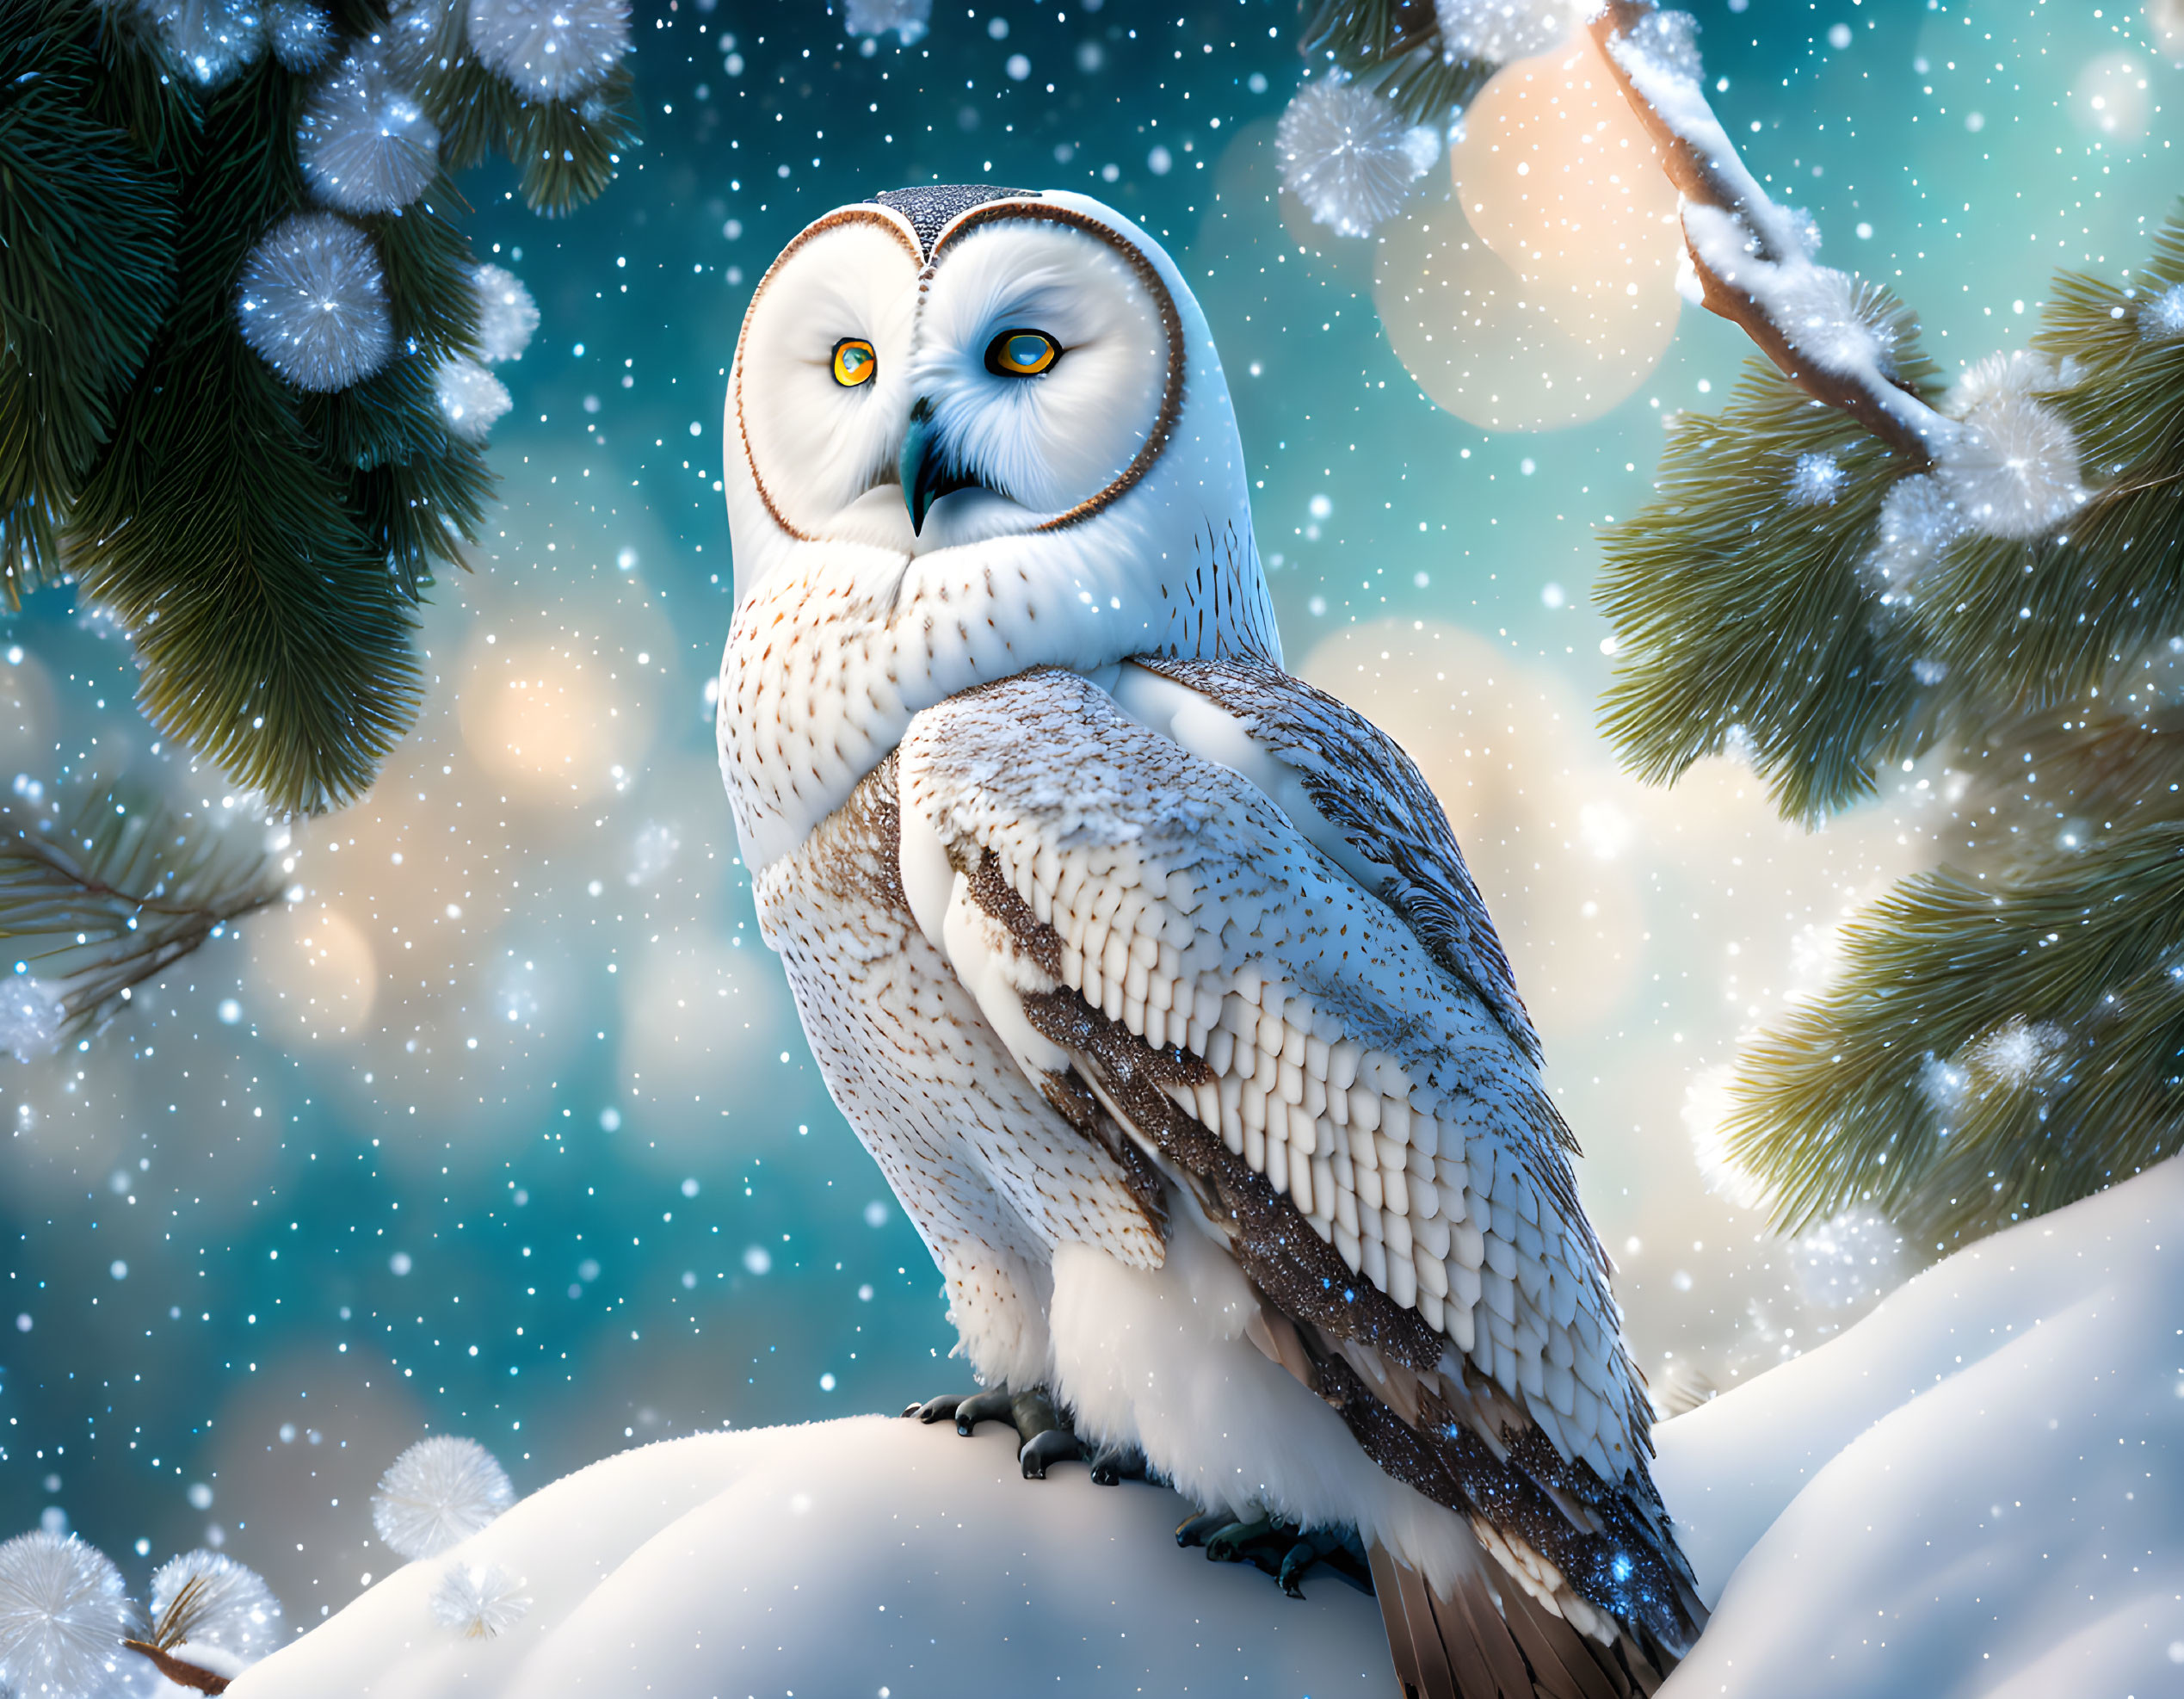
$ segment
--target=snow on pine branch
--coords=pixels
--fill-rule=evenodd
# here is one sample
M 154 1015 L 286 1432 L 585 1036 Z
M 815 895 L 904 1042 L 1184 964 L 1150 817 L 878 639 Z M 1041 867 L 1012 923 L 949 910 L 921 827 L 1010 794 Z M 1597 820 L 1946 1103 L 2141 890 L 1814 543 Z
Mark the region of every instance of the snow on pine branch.
M 1815 260 L 1818 232 L 1809 217 L 1773 202 L 1745 165 L 1704 95 L 1692 19 L 1684 14 L 1660 11 L 1651 0 L 1604 0 L 1589 26 L 1637 114 L 1663 152 L 1665 170 L 1681 195 L 1683 230 L 1704 306 L 1739 324 L 1783 372 L 1813 397 L 1848 413 L 1922 469 L 1941 459 L 1958 434 L 1956 426 L 1897 381 L 1886 299 L 1880 292 Z

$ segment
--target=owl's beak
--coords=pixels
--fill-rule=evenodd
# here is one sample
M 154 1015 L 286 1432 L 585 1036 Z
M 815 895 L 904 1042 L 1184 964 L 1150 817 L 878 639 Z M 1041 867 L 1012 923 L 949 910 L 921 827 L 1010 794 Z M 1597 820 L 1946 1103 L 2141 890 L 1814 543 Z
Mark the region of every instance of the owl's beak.
M 911 411 L 899 460 L 899 477 L 914 534 L 922 534 L 922 523 L 932 504 L 942 496 L 959 490 L 979 486 L 979 480 L 956 470 L 935 423 L 929 401 L 921 397 Z

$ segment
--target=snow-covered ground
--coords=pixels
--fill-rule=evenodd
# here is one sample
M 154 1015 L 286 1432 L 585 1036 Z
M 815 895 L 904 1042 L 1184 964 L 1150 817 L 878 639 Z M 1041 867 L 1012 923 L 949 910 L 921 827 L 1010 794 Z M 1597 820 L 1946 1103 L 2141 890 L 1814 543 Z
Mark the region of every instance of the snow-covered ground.
M 1024 1483 L 1002 1429 L 965 1442 L 947 1429 L 870 1417 L 805 1427 L 683 1438 L 613 1457 L 541 1491 L 447 1556 L 410 1565 L 234 1683 L 233 1699 L 542 1699 L 611 1694 L 663 1699 L 991 1694 L 1391 1695 L 1392 1677 L 1373 1602 L 1329 1577 L 1292 1602 L 1255 1570 L 1209 1564 L 1169 1537 L 1186 1507 L 1163 1490 L 1094 1487 L 1079 1467 Z M 1783 1699 L 2149 1699 L 2184 1691 L 2184 1179 L 2174 1162 L 2101 1196 L 1981 1243 L 1913 1281 L 1842 1338 L 1657 1430 L 1659 1479 L 1717 1617 L 1664 1699 L 1724 1695 Z M 444 1620 L 469 1610 L 505 1621 L 497 1636 L 474 1639 Z

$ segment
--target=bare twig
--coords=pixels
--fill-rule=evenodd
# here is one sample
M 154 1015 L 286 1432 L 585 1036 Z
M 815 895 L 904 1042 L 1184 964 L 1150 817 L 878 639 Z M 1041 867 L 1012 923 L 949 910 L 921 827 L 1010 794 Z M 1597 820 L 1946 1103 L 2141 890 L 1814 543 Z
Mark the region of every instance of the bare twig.
M 1698 79 L 1650 50 L 1644 35 L 1660 16 L 1655 0 L 1605 0 L 1589 26 L 1626 98 L 1663 153 L 1664 171 L 1681 195 L 1686 244 L 1708 309 L 1739 325 L 1787 377 L 1817 399 L 1847 413 L 1922 471 L 1955 427 L 1892 379 L 1882 339 L 1858 332 L 1858 287 L 1844 275 L 1813 263 L 1808 238 L 1789 213 L 1772 201 L 1750 174 L 1712 111 Z
M 151 1642 L 126 1638 L 121 1644 L 143 1656 L 172 1683 L 210 1695 L 223 1695 L 230 1684 L 230 1678 L 191 1663 Z

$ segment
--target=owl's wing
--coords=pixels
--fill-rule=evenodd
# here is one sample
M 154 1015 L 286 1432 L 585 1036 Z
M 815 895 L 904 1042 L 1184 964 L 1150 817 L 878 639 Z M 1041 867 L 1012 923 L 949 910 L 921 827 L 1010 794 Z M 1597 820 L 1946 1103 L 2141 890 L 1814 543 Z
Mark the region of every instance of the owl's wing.
M 1578 1205 L 1563 1124 L 1537 1072 L 1533 1034 L 1437 803 L 1391 741 L 1265 664 L 1229 664 L 1257 695 L 1249 717 L 1226 712 L 1187 670 L 1162 664 L 1114 681 L 1156 731 L 1082 676 L 1039 670 L 958 696 L 917 716 L 901 745 L 902 863 L 910 906 L 1027 1074 L 1085 1126 L 1110 1116 L 1192 1187 L 1277 1315 L 1262 1345 L 1342 1412 L 1362 1445 L 1392 1473 L 1465 1515 L 1515 1574 L 1576 1620 L 1590 1607 L 1680 1652 L 1700 1608 L 1647 1473 L 1646 1404 L 1623 1345 L 1603 1255 Z M 1334 822 L 1280 787 L 1301 774 L 1352 793 Z M 1292 741 L 1262 784 L 1248 778 L 1264 726 Z M 1192 695 L 1214 720 L 1193 725 L 1148 681 Z M 1391 770 L 1402 782 L 1382 798 L 1363 794 Z

